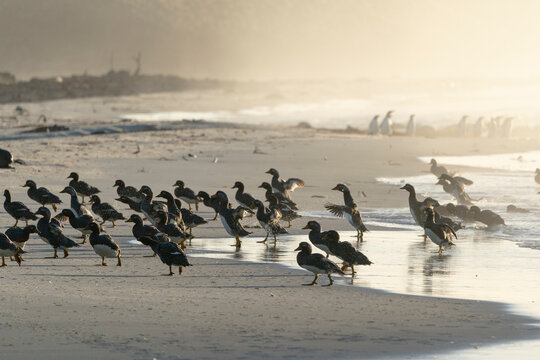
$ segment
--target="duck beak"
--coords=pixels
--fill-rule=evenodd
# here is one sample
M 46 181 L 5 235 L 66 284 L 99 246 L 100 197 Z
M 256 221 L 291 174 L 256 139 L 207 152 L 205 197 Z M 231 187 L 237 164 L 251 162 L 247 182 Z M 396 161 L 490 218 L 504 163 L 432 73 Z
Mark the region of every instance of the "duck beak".
M 127 222 L 126 223 L 134 222 L 130 219 L 129 219 L 125 221 Z
M 271 174 L 270 170 L 269 170 L 264 173 Z
M 330 190 L 339 190 L 337 185 L 336 187 L 335 185 L 335 187 Z
M 306 225 L 306 226 L 301 229 L 310 229 L 308 225 Z
M 28 187 L 28 185 L 24 184 L 26 185 L 22 185 L 22 187 Z
M 405 186 L 401 187 L 399 188 L 401 189 L 405 189 Z
M 299 247 L 298 247 L 293 251 L 300 251 L 301 249 L 300 245 Z

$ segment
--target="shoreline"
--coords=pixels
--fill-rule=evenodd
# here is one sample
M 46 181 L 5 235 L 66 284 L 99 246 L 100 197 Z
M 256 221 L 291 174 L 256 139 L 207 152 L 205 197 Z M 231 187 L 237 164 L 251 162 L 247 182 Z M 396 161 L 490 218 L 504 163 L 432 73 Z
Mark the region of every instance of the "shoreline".
M 247 264 L 232 260 L 191 257 L 195 266 L 185 269 L 184 274 L 170 278 L 160 276 L 167 268 L 156 259 L 142 259 L 148 249 L 126 243 L 132 238 L 129 228 L 123 224 L 115 229 L 106 228 L 120 245 L 126 257 L 123 268 L 94 266 L 99 260 L 88 245 L 76 251 L 67 259 L 44 260 L 51 248 L 34 238 L 29 245 L 28 261 L 20 268 L 10 264 L 0 272 L 7 290 L 0 297 L 5 306 L 0 311 L 11 331 L 6 333 L 8 353 L 13 358 L 24 358 L 39 353 L 47 359 L 79 354 L 86 359 L 113 353 L 115 358 L 212 358 L 218 354 L 225 358 L 329 358 L 408 356 L 471 348 L 475 346 L 538 337 L 539 328 L 528 323 L 539 319 L 507 313 L 499 303 L 387 293 L 382 290 L 341 286 L 329 288 L 299 286 L 313 277 L 302 270 L 284 269 L 277 264 Z M 423 172 L 429 167 L 417 160 L 418 156 L 466 153 L 476 148 L 480 154 L 500 150 L 539 150 L 537 141 L 506 141 L 502 139 L 430 139 L 388 138 L 326 134 L 300 129 L 203 128 L 154 133 L 124 133 L 73 138 L 38 139 L 7 142 L 15 156 L 27 160 L 29 165 L 3 171 L 3 187 L 13 190 L 14 199 L 23 201 L 33 209 L 38 207 L 27 198 L 21 184 L 27 179 L 33 179 L 57 193 L 67 182 L 65 178 L 70 171 L 79 171 L 81 178 L 103 190 L 102 199 L 112 202 L 115 194 L 111 186 L 117 177 L 133 185 L 149 184 L 157 189 L 170 189 L 175 179 L 184 179 L 187 185 L 211 191 L 222 189 L 232 195 L 230 188 L 236 179 L 242 179 L 254 195 L 260 196 L 257 186 L 268 179 L 264 173 L 269 167 L 277 167 L 284 177 L 295 176 L 308 180 L 305 188 L 293 193 L 301 209 L 320 209 L 325 202 L 342 200 L 340 194 L 329 189 L 338 182 L 348 182 L 355 191 L 365 191 L 367 198 L 359 198 L 361 209 L 406 207 L 406 195 L 392 186 L 376 183 L 375 176 L 399 176 Z M 200 240 L 225 236 L 220 224 L 215 222 L 193 231 Z M 316 218 L 324 227 L 331 226 L 337 230 L 349 229 L 344 221 Z M 2 212 L 0 224 L 4 230 L 13 221 Z M 306 232 L 296 229 L 306 218 L 296 223 L 291 233 L 306 236 Z M 74 237 L 75 232 L 68 226 L 66 231 Z M 256 146 L 265 154 L 253 153 Z

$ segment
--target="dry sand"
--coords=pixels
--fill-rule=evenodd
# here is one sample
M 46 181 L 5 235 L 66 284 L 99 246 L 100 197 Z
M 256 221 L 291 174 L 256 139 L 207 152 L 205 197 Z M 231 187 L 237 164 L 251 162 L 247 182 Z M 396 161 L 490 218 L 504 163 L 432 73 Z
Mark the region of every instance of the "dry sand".
M 400 295 L 338 285 L 330 288 L 300 286 L 312 279 L 308 272 L 272 265 L 191 257 L 193 265 L 180 276 L 160 276 L 169 269 L 157 259 L 143 258 L 150 250 L 126 242 L 132 239 L 129 226 L 123 225 L 115 229 L 106 228 L 123 249 L 124 266 L 117 268 L 111 259 L 108 267 L 95 266 L 100 261 L 88 245 L 72 251 L 68 259 L 43 259 L 53 251 L 36 237 L 30 240 L 22 268 L 10 263 L 0 270 L 3 291 L 0 297 L 2 356 L 9 358 L 124 358 L 129 359 L 212 358 L 360 358 L 394 355 L 398 357 L 472 347 L 479 344 L 537 337 L 539 330 L 527 324 L 531 319 L 505 313 L 503 305 L 485 302 Z M 345 182 L 367 194 L 360 206 L 364 208 L 406 206 L 406 194 L 393 186 L 376 183 L 375 177 L 418 174 L 429 168 L 415 160 L 416 156 L 527 151 L 540 148 L 538 141 L 478 140 L 468 139 L 374 138 L 303 129 L 203 129 L 14 141 L 1 143 L 29 165 L 1 171 L 1 186 L 12 190 L 14 197 L 37 209 L 20 187 L 26 179 L 32 179 L 58 193 L 67 184 L 66 175 L 77 170 L 83 179 L 103 189 L 102 200 L 113 202 L 113 180 L 120 178 L 133 185 L 147 184 L 156 190 L 169 189 L 176 179 L 182 179 L 193 188 L 210 192 L 225 188 L 232 198 L 234 180 L 243 180 L 251 193 L 260 197 L 263 193 L 255 187 L 270 178 L 264 173 L 270 166 L 279 169 L 284 177 L 302 177 L 307 186 L 295 193 L 295 200 L 303 210 L 320 210 L 329 199 L 339 201 L 339 195 L 329 189 L 339 182 Z M 226 233 L 217 223 L 195 229 L 197 237 L 224 237 Z M 3 212 L 0 217 L 1 228 L 6 230 L 13 220 Z M 344 222 L 328 220 L 337 231 L 347 226 Z M 291 233 L 302 233 L 299 229 L 308 218 L 294 224 Z M 68 234 L 76 234 L 68 225 Z

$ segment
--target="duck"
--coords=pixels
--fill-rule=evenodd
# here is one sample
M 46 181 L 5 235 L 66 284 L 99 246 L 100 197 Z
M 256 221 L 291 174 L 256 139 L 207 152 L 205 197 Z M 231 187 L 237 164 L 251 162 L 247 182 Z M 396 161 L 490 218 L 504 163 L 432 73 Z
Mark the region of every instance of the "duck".
M 28 226 L 28 220 L 38 220 L 35 214 L 29 210 L 29 208 L 21 202 L 17 201 L 11 201 L 11 195 L 9 190 L 5 189 L 4 193 L 5 199 L 4 204 L 4 208 L 8 214 L 12 216 L 16 221 L 14 225 L 15 228 L 20 220 L 26 222 L 26 226 Z
M 440 215 L 436 209 L 434 209 L 434 217 L 435 223 L 440 224 L 445 224 L 449 226 L 456 232 L 460 230 L 465 228 L 461 222 L 457 222 L 452 219 L 451 218 Z
M 469 210 L 470 215 L 475 221 L 480 222 L 486 225 L 489 230 L 494 230 L 499 227 L 506 225 L 504 220 L 501 216 L 490 210 L 482 210 L 476 206 L 471 206 Z
M 292 201 L 293 200 L 288 199 L 283 195 L 281 193 L 273 192 L 272 186 L 267 182 L 264 182 L 258 187 L 266 190 L 265 195 L 266 200 L 270 202 L 269 196 L 273 196 L 277 198 L 279 204 L 284 204 L 286 205 L 293 210 L 298 210 L 297 204 Z
M 172 266 L 179 266 L 179 275 L 183 274 L 182 273 L 182 268 L 188 266 L 192 266 L 189 262 L 187 257 L 184 252 L 180 249 L 176 243 L 172 242 L 160 242 L 151 237 L 145 236 L 139 238 L 140 242 L 147 246 L 151 247 L 155 254 L 157 254 L 163 263 L 169 266 L 169 274 L 165 274 L 170 276 L 174 275 L 172 270 Z
M 167 210 L 168 212 L 166 214 L 168 218 L 168 222 L 177 224 L 182 230 L 185 230 L 185 225 L 182 217 L 182 213 L 175 200 L 173 196 L 170 192 L 163 190 L 155 197 L 158 197 L 166 199 Z M 164 210 L 159 210 L 162 211 Z
M 443 251 L 443 247 L 451 246 L 455 244 L 452 241 L 452 234 L 457 240 L 457 236 L 455 232 L 449 225 L 442 223 L 435 223 L 434 216 L 434 210 L 431 208 L 425 208 L 426 220 L 424 226 L 425 232 L 432 242 L 439 246 L 439 255 L 441 255 Z
M 117 266 L 122 266 L 121 257 L 121 249 L 115 242 L 110 235 L 106 234 L 100 234 L 100 227 L 96 222 L 92 222 L 89 227 L 91 232 L 89 239 L 90 244 L 97 255 L 102 258 L 101 266 L 108 266 L 104 258 L 117 258 Z
M 408 203 L 409 201 L 409 209 L 414 221 L 418 225 L 424 227 L 425 217 L 422 212 L 423 208 L 423 204 L 417 200 L 415 188 L 411 185 L 407 183 L 403 187 L 399 188 L 405 190 L 409 193 Z
M 135 202 L 141 202 L 144 198 L 144 194 L 143 194 L 133 186 L 126 186 L 124 181 L 119 179 L 118 178 L 113 186 L 113 187 L 117 187 L 116 192 L 117 190 L 117 195 L 120 197 L 124 196 L 130 199 Z
M 179 226 L 176 222 L 169 222 L 167 214 L 163 211 L 158 211 L 157 216 L 157 229 L 161 232 L 167 235 L 174 242 L 181 245 L 182 248 L 185 248 L 184 242 L 193 238 L 190 234 L 185 233 Z
M 255 198 L 248 193 L 244 193 L 244 185 L 241 181 L 236 181 L 232 189 L 237 189 L 235 196 L 236 201 L 242 206 L 243 206 L 249 209 L 256 209 L 257 207 L 254 202 L 255 202 Z
M 301 242 L 295 251 L 300 251 L 297 255 L 297 262 L 299 266 L 315 274 L 315 278 L 311 283 L 302 285 L 312 286 L 317 284 L 318 276 L 321 274 L 327 274 L 330 284 L 322 286 L 329 286 L 333 285 L 333 281 L 331 274 L 337 273 L 344 276 L 344 272 L 340 269 L 336 263 L 326 258 L 321 254 L 313 254 L 312 249 L 310 244 L 306 242 Z
M 207 192 L 203 191 L 199 191 L 197 195 L 198 198 L 202 199 L 203 204 L 208 207 L 214 210 L 215 214 L 214 219 L 213 217 L 212 221 L 216 220 L 219 213 L 219 202 L 217 198 L 218 197 L 210 197 L 210 196 Z
M 22 261 L 21 254 L 25 253 L 25 251 L 12 242 L 10 238 L 5 234 L 0 232 L 0 254 L 2 258 L 2 263 L 0 267 L 6 267 L 7 265 L 5 261 L 5 256 L 14 257 L 20 267 Z
M 538 168 L 536 169 L 535 182 L 538 184 L 540 184 L 540 168 Z
M 91 186 L 87 183 L 79 180 L 79 175 L 75 172 L 71 172 L 69 176 L 67 178 L 73 179 L 69 182 L 69 186 L 71 186 L 82 198 L 81 203 L 84 203 L 84 197 L 87 196 L 87 197 L 100 193 L 100 191 L 98 188 Z
M 23 187 L 28 187 L 27 194 L 29 198 L 37 202 L 43 206 L 47 205 L 51 205 L 51 206 L 56 213 L 57 210 L 57 204 L 61 204 L 62 202 L 59 197 L 53 194 L 47 189 L 44 187 L 39 187 L 38 189 L 36 183 L 32 180 L 27 180 Z
M 195 205 L 196 211 L 198 211 L 198 206 L 199 200 L 195 193 L 192 189 L 185 187 L 185 183 L 181 180 L 177 180 L 173 186 L 175 187 L 174 192 L 175 196 L 188 204 L 190 210 L 192 209 L 191 205 Z
M 155 226 L 149 225 L 144 225 L 141 217 L 136 214 L 132 214 L 126 222 L 134 224 L 132 228 L 132 233 L 135 238 L 139 241 L 140 238 L 144 236 L 153 238 L 157 242 L 166 242 L 170 241 L 169 237 L 165 234 L 159 231 Z M 152 257 L 157 255 L 154 253 L 149 256 L 144 257 Z
M 40 207 L 36 213 L 36 215 L 40 215 L 43 217 L 38 220 L 37 227 L 39 236 L 43 241 L 52 246 L 54 250 L 54 254 L 53 258 L 58 258 L 57 251 L 59 249 L 64 251 L 64 258 L 68 257 L 69 255 L 68 249 L 74 247 L 79 247 L 79 244 L 65 236 L 61 227 L 60 227 L 55 223 L 51 222 L 51 214 L 48 208 L 44 207 Z
M 354 265 L 369 265 L 373 264 L 363 253 L 354 248 L 350 242 L 344 241 L 339 241 L 339 236 L 337 237 L 328 237 L 328 246 L 331 254 L 337 257 L 342 260 L 344 265 L 342 266 L 341 270 L 344 271 L 350 266 L 352 271 L 352 276 L 354 276 L 356 272 L 355 273 Z
M 115 200 L 123 203 L 128 205 L 129 208 L 134 211 L 140 213 L 142 213 L 141 208 L 141 202 L 134 201 L 134 200 L 128 197 L 124 196 L 120 196 L 120 197 L 115 199 Z
M 107 221 L 111 221 L 113 226 L 116 227 L 115 221 L 122 220 L 126 220 L 122 213 L 118 212 L 113 206 L 106 202 L 102 203 L 98 195 L 92 195 L 90 198 L 91 208 L 93 212 L 102 218 L 101 226 Z
M 357 238 L 361 241 L 363 241 L 363 232 L 369 231 L 364 224 L 360 213 L 357 205 L 354 201 L 347 186 L 343 184 L 339 184 L 331 190 L 336 190 L 342 192 L 344 197 L 344 206 L 333 204 L 326 204 L 325 207 L 330 213 L 339 217 L 345 217 L 348 221 L 357 231 Z
M 228 234 L 234 237 L 236 241 L 235 245 L 237 249 L 241 249 L 241 242 L 240 238 L 248 236 L 251 232 L 246 231 L 242 226 L 239 221 L 239 219 L 234 209 L 229 208 L 229 204 L 227 195 L 222 191 L 217 191 L 214 196 L 218 199 L 219 203 L 219 213 L 220 219 L 224 227 Z
M 14 162 L 12 154 L 7 150 L 3 149 L 0 148 L 0 168 L 11 168 L 11 166 L 13 163 Z
M 437 163 L 436 159 L 432 158 L 430 162 L 431 166 L 430 169 L 431 173 L 435 175 L 438 179 L 442 174 L 450 174 L 447 168 L 443 166 L 437 164 Z
M 281 179 L 278 171 L 274 168 L 270 168 L 266 173 L 272 175 L 271 183 L 273 191 L 282 195 L 289 200 L 292 200 L 289 192 L 293 192 L 297 188 L 303 188 L 305 184 L 304 181 L 298 178 L 290 178 L 286 181 Z
M 69 195 L 70 195 L 70 207 L 76 214 L 80 216 L 87 215 L 94 217 L 91 211 L 79 202 L 76 191 L 73 187 L 69 186 L 67 186 L 59 193 L 65 193 Z
M 302 228 L 311 230 L 309 234 L 309 240 L 313 245 L 321 250 L 326 253 L 327 259 L 331 253 L 329 245 L 330 238 L 336 238 L 339 242 L 339 235 L 336 231 L 332 230 L 321 232 L 321 228 L 320 224 L 316 221 L 312 221 L 314 220 L 308 222 L 306 226 Z
M 512 213 L 530 213 L 530 210 L 525 209 L 521 208 L 518 207 L 512 204 L 511 204 L 507 206 L 507 212 Z
M 11 241 L 18 247 L 24 250 L 26 244 L 29 239 L 31 234 L 38 233 L 37 227 L 34 225 L 30 225 L 23 228 L 19 227 L 10 227 L 5 231 L 5 235 L 8 236 Z M 21 255 L 21 260 L 24 261 L 24 260 Z
M 271 194 L 266 198 L 269 203 L 268 207 L 272 210 L 276 210 L 280 211 L 282 216 L 281 219 L 283 221 L 288 221 L 288 228 L 292 227 L 291 226 L 291 222 L 297 218 L 301 218 L 302 216 L 292 209 L 285 203 L 279 203 L 277 197 L 273 195 L 275 194 Z
M 257 208 L 256 217 L 263 229 L 266 230 L 267 234 L 265 238 L 261 243 L 266 243 L 270 234 L 274 235 L 274 243 L 277 243 L 277 234 L 288 234 L 287 230 L 281 226 L 280 221 L 282 215 L 280 211 L 276 210 L 271 210 L 266 208 L 261 201 L 255 199 L 254 204 Z
M 94 222 L 94 218 L 88 215 L 83 215 L 79 216 L 79 215 L 75 213 L 73 209 L 63 209 L 60 214 L 63 218 L 67 218 L 71 226 L 75 229 L 81 233 L 81 237 L 83 240 L 81 244 L 85 244 L 88 236 L 91 234 L 90 224 Z
M 174 201 L 176 205 L 180 210 L 184 225 L 188 228 L 190 236 L 191 234 L 192 236 L 192 229 L 200 225 L 206 224 L 207 222 L 205 219 L 189 210 L 181 207 L 181 201 L 178 199 L 174 199 Z
M 153 192 L 149 186 L 143 185 L 140 190 L 145 196 L 141 203 L 141 211 L 150 222 L 155 226 L 156 224 L 155 217 L 158 211 L 163 211 L 168 212 L 168 208 L 164 202 L 157 201 L 153 201 Z

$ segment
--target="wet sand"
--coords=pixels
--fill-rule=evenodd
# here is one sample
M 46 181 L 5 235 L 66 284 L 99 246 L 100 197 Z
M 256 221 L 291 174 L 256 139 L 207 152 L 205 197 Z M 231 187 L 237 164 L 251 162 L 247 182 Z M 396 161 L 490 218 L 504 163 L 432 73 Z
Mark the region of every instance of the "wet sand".
M 0 271 L 4 288 L 0 310 L 3 321 L 4 351 L 9 358 L 26 358 L 38 355 L 43 358 L 95 357 L 134 358 L 349 358 L 414 355 L 478 346 L 489 343 L 538 337 L 538 329 L 530 325 L 531 319 L 507 313 L 500 303 L 391 294 L 370 289 L 336 285 L 332 288 L 300 286 L 313 278 L 307 272 L 271 264 L 249 263 L 226 259 L 211 259 L 191 256 L 193 267 L 186 268 L 182 276 L 160 276 L 169 269 L 157 259 L 142 258 L 149 250 L 130 243 L 130 228 L 123 224 L 115 229 L 106 228 L 123 249 L 124 266 L 98 267 L 99 259 L 88 246 L 74 250 L 67 259 L 42 259 L 53 251 L 36 237 L 29 241 L 26 260 L 20 268 L 11 263 Z M 406 207 L 406 195 L 395 186 L 377 183 L 375 177 L 412 175 L 426 171 L 428 167 L 415 159 L 421 155 L 512 152 L 539 149 L 536 141 L 374 138 L 298 129 L 248 129 L 185 130 L 17 141 L 2 144 L 29 164 L 12 170 L 2 170 L 2 186 L 11 190 L 15 199 L 25 201 L 34 211 L 38 207 L 27 198 L 22 185 L 26 179 L 33 179 L 57 193 L 69 182 L 64 178 L 72 171 L 78 171 L 82 179 L 102 189 L 102 200 L 114 202 L 112 185 L 118 177 L 135 186 L 146 184 L 157 190 L 170 189 L 175 180 L 183 179 L 189 187 L 210 192 L 225 189 L 232 200 L 234 180 L 243 180 L 249 192 L 258 197 L 264 195 L 256 186 L 270 178 L 264 172 L 270 167 L 276 167 L 284 177 L 302 177 L 307 186 L 295 192 L 295 199 L 302 210 L 319 212 L 327 201 L 341 201 L 340 194 L 329 189 L 339 182 L 349 183 L 362 209 Z M 201 243 L 227 235 L 219 223 L 214 222 L 193 231 Z M 337 219 L 322 219 L 323 226 L 348 231 L 347 222 Z M 386 270 L 383 261 L 375 261 L 369 271 L 384 276 L 400 276 Z M 301 228 L 308 218 L 294 222 L 291 235 L 306 235 Z M 0 220 L 2 230 L 12 224 L 12 219 L 2 212 Z M 403 240 L 407 233 L 396 231 L 396 239 Z M 248 238 L 243 243 L 251 247 L 256 240 Z M 252 229 L 257 236 L 263 235 L 261 229 Z M 357 191 L 364 191 L 367 197 L 361 197 Z M 68 225 L 68 234 L 76 234 Z M 424 257 L 432 256 L 429 248 Z

